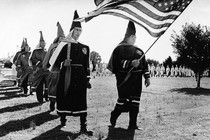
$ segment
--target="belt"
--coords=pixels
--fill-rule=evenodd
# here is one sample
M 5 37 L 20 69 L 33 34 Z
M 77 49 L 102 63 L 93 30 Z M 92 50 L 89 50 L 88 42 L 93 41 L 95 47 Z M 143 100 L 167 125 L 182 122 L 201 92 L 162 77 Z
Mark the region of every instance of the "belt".
M 71 66 L 84 66 L 81 64 L 71 64 Z
M 142 70 L 133 70 L 135 71 L 131 71 L 131 73 L 135 73 L 142 72 Z M 128 71 L 118 71 L 124 73 L 128 73 Z
M 71 66 L 80 67 L 84 65 L 81 64 L 70 64 Z M 61 64 L 62 67 L 64 62 L 64 60 Z

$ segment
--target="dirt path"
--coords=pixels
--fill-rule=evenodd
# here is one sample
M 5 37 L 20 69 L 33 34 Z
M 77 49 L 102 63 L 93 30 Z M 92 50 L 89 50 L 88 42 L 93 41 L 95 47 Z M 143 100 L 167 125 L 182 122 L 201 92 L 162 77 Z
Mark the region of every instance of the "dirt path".
M 78 134 L 80 126 L 79 118 L 75 117 L 68 117 L 67 127 L 61 130 L 58 126 L 60 123 L 58 115 L 50 115 L 48 111 L 49 109 L 49 101 L 41 105 L 37 103 L 35 95 L 24 97 L 22 94 L 0 95 L 0 140 L 47 140 L 69 140 L 73 139 L 80 140 L 90 140 L 107 139 L 107 137 L 110 139 L 141 140 L 193 140 L 206 140 L 210 139 L 210 78 L 202 78 L 200 86 L 204 88 L 199 90 L 194 89 L 196 86 L 196 82 L 194 78 L 151 78 L 151 86 L 148 88 L 143 87 L 143 92 L 141 98 L 140 112 L 138 118 L 138 125 L 143 129 L 140 131 L 127 131 L 128 121 L 128 114 L 126 113 L 120 116 L 117 122 L 116 128 L 109 127 L 110 123 L 109 124 L 110 113 L 114 107 L 117 98 L 117 94 L 114 77 L 96 77 L 95 79 L 91 79 L 92 89 L 88 91 L 88 128 L 94 131 L 94 136 L 90 137 Z

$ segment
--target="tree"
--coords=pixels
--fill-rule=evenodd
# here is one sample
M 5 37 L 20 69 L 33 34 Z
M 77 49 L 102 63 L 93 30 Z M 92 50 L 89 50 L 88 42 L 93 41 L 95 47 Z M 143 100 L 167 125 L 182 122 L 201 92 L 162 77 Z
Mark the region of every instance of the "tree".
M 154 66 L 158 66 L 156 65 L 159 64 L 159 62 L 155 60 L 151 59 L 148 58 L 147 61 L 148 64 L 150 65 L 154 64 Z
M 163 63 L 164 67 L 166 68 L 168 66 L 171 68 L 173 64 L 172 58 L 169 56 Z
M 100 54 L 94 51 L 93 50 L 90 54 L 90 60 L 92 63 L 93 67 L 92 72 L 96 71 L 96 64 L 100 64 L 101 60 L 101 56 L 99 55 Z
M 203 73 L 206 70 L 210 67 L 210 33 L 209 29 L 205 26 L 201 26 L 200 24 L 196 26 L 194 23 L 190 24 L 186 23 L 183 27 L 183 31 L 182 29 L 180 36 L 175 32 L 171 35 L 172 47 L 173 45 L 175 55 L 176 54 L 178 54 L 177 60 L 183 64 L 181 65 L 183 65 L 193 70 L 196 76 L 197 84 L 197 88 L 200 88 L 200 80 Z

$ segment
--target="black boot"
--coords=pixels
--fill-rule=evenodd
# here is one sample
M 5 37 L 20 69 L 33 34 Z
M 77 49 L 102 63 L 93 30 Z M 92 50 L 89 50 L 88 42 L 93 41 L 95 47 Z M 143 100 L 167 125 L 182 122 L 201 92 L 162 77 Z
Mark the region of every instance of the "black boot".
M 142 130 L 137 126 L 137 122 L 138 110 L 133 110 L 129 112 L 129 115 L 130 119 L 128 129 L 135 130 Z
M 110 122 L 113 128 L 114 126 L 115 128 L 117 118 L 120 116 L 121 112 L 120 110 L 115 108 L 111 113 Z
M 43 102 L 43 86 L 44 85 L 40 84 L 36 87 L 36 94 L 37 100 L 41 105 Z
M 60 118 L 61 123 L 60 126 L 62 127 L 66 127 L 66 116 L 65 115 L 61 115 Z
M 50 110 L 52 113 L 55 109 L 55 101 L 50 101 Z
M 80 133 L 90 136 L 93 136 L 93 132 L 88 130 L 87 129 L 87 118 L 86 120 L 87 114 L 84 114 L 80 116 L 80 120 L 81 126 Z
M 28 90 L 27 86 L 24 85 L 23 88 L 24 94 L 27 95 Z
M 49 101 L 48 96 L 48 90 L 45 90 L 44 93 L 44 97 L 46 102 Z

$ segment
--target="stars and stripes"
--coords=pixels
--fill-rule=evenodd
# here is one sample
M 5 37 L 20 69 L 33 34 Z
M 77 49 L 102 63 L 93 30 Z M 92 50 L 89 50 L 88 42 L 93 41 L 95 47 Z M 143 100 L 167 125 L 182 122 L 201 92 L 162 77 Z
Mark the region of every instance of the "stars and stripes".
M 163 34 L 167 29 L 176 19 L 187 7 L 192 1 L 193 0 L 95 0 L 95 3 L 97 7 L 97 9 L 89 13 L 86 17 L 77 20 L 85 20 L 86 22 L 99 15 L 107 14 L 112 15 L 126 19 L 130 20 L 136 23 L 146 29 L 151 36 L 156 37 L 157 37 Z

